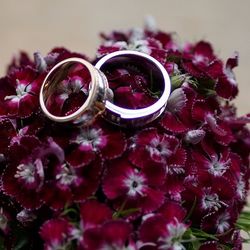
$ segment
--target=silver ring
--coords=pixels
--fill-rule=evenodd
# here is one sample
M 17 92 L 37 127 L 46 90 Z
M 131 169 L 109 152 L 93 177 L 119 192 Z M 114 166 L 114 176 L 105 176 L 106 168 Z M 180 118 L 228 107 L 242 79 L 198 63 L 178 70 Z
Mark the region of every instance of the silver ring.
M 158 85 L 161 91 L 161 95 L 157 101 L 150 106 L 145 108 L 135 109 L 129 109 L 118 106 L 113 103 L 109 100 L 106 100 L 106 108 L 104 114 L 105 119 L 113 123 L 123 127 L 135 127 L 142 126 L 154 120 L 161 115 L 164 110 L 165 110 L 170 93 L 171 89 L 171 84 L 169 76 L 166 70 L 163 65 L 151 56 L 137 51 L 124 50 L 111 53 L 107 55 L 102 58 L 96 63 L 95 67 L 104 73 L 110 67 L 115 67 L 120 64 L 129 62 L 134 63 L 145 69 L 151 70 L 155 76 L 155 81 L 157 81 L 153 83 Z
M 100 114 L 104 112 L 105 108 L 105 104 L 106 100 L 112 101 L 112 92 L 109 88 L 107 80 L 104 74 L 98 70 L 91 64 L 87 61 L 83 59 L 79 58 L 69 58 L 58 63 L 50 70 L 45 79 L 40 90 L 39 98 L 40 106 L 45 115 L 50 119 L 56 122 L 64 123 L 65 122 L 71 122 L 74 124 L 88 125 L 92 123 L 95 118 Z M 58 86 L 62 81 L 68 73 L 76 64 L 80 64 L 87 69 L 90 75 L 91 80 L 89 84 L 88 95 L 86 100 L 79 109 L 72 113 L 68 115 L 63 116 L 59 116 L 51 113 L 48 109 L 46 103 L 50 96 L 58 90 Z

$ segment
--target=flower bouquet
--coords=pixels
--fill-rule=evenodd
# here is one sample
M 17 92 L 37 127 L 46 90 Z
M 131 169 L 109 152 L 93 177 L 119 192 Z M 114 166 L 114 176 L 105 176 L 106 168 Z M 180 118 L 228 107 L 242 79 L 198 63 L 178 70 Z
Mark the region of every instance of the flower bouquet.
M 0 79 L 0 173 L 1 177 L 0 220 L 0 249 L 93 250 L 210 250 L 241 250 L 244 239 L 240 236 L 240 230 L 250 231 L 249 213 L 242 211 L 246 202 L 250 174 L 249 167 L 250 133 L 246 125 L 250 120 L 250 115 L 237 117 L 235 107 L 232 103 L 238 92 L 237 83 L 232 69 L 238 65 L 238 57 L 236 53 L 225 62 L 216 56 L 210 43 L 202 41 L 192 44 L 179 45 L 171 34 L 166 33 L 149 25 L 142 29 L 134 29 L 124 32 L 117 31 L 101 35 L 103 41 L 97 51 L 96 58 L 92 61 L 84 55 L 71 52 L 64 48 L 55 48 L 44 57 L 39 53 L 35 53 L 32 61 L 24 51 L 9 64 L 6 76 Z M 171 79 L 171 93 L 164 111 L 155 121 L 137 128 L 124 128 L 114 125 L 99 116 L 90 126 L 72 126 L 51 121 L 41 111 L 39 104 L 39 92 L 44 79 L 51 68 L 64 59 L 74 57 L 82 58 L 93 63 L 103 56 L 115 51 L 128 49 L 139 51 L 150 55 L 163 65 Z M 114 96 L 114 101 L 118 106 L 134 109 L 146 107 L 158 98 L 149 75 L 131 62 L 105 72 Z M 60 88 L 54 112 L 72 112 L 89 92 L 86 86 L 89 77 L 82 71 L 75 71 L 68 75 Z

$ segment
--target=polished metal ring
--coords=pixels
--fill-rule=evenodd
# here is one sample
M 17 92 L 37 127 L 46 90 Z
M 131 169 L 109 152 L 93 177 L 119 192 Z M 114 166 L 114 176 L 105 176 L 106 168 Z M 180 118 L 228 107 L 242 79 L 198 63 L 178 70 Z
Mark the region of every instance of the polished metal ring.
M 159 90 L 161 94 L 157 101 L 151 105 L 147 107 L 138 109 L 129 109 L 121 107 L 116 105 L 110 100 L 106 100 L 106 108 L 104 113 L 104 117 L 110 122 L 123 127 L 135 127 L 142 126 L 151 122 L 161 115 L 164 110 L 165 110 L 170 93 L 171 89 L 171 85 L 170 78 L 166 70 L 161 63 L 151 56 L 147 54 L 135 51 L 125 50 L 111 53 L 103 57 L 96 63 L 95 67 L 104 73 L 110 69 L 110 68 L 114 68 L 120 65 L 134 64 L 142 68 L 147 72 L 151 71 L 153 76 L 153 83 Z
M 105 105 L 106 101 L 112 101 L 112 92 L 109 88 L 107 80 L 104 74 L 97 69 L 91 64 L 87 61 L 83 59 L 79 58 L 69 58 L 58 63 L 50 70 L 45 79 L 40 90 L 39 100 L 41 109 L 46 116 L 53 121 L 63 123 L 67 122 L 71 122 L 75 124 L 87 125 L 91 124 L 98 115 L 103 113 L 105 109 Z M 58 90 L 58 85 L 65 77 L 68 73 L 76 64 L 80 64 L 84 66 L 89 72 L 91 80 L 89 85 L 88 95 L 86 100 L 79 109 L 72 113 L 68 115 L 62 116 L 58 116 L 51 113 L 48 109 L 46 103 L 49 97 Z

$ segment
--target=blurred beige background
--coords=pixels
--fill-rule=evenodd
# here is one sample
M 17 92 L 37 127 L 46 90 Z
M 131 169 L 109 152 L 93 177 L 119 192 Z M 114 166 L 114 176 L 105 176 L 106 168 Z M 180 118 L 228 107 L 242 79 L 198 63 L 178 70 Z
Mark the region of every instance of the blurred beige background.
M 5 69 L 14 54 L 21 50 L 27 50 L 31 55 L 35 51 L 39 51 L 45 54 L 54 46 L 64 46 L 72 50 L 81 52 L 93 57 L 99 42 L 98 34 L 101 30 L 106 32 L 116 29 L 125 29 L 137 26 L 141 28 L 145 16 L 149 14 L 154 16 L 160 28 L 166 31 L 176 31 L 182 41 L 196 41 L 200 39 L 207 39 L 213 43 L 216 51 L 224 60 L 236 50 L 240 52 L 240 65 L 235 71 L 239 83 L 240 93 L 236 101 L 240 114 L 250 112 L 250 104 L 249 100 L 250 90 L 250 0 L 211 0 L 207 1 L 203 0 L 136 0 L 94 0 L 90 1 L 82 0 L 0 0 L 0 76 L 4 75 Z M 250 249 L 249 245 L 244 249 Z
M 250 67 L 250 0 L 244 0 L 237 1 L 233 0 L 212 0 L 208 1 L 202 0 L 159 0 L 155 1 L 145 0 L 94 0 L 90 1 L 84 0 L 0 0 L 0 75 L 3 75 L 7 64 L 9 63 L 14 53 L 16 53 L 20 50 L 27 50 L 30 54 L 38 50 L 45 54 L 53 47 L 57 45 L 65 46 L 72 50 L 83 52 L 92 57 L 99 43 L 99 39 L 98 35 L 100 31 L 110 31 L 113 29 L 126 29 L 136 26 L 141 28 L 145 16 L 149 14 L 154 16 L 160 28 L 167 31 L 176 31 L 182 41 L 196 41 L 199 39 L 207 39 L 213 43 L 218 54 L 223 58 L 230 56 L 236 49 L 240 54 L 240 66 L 235 71 L 239 83 L 240 93 L 236 101 L 239 108 L 239 113 L 245 113 L 250 111 L 249 97 L 250 91 L 250 81 L 249 77 Z

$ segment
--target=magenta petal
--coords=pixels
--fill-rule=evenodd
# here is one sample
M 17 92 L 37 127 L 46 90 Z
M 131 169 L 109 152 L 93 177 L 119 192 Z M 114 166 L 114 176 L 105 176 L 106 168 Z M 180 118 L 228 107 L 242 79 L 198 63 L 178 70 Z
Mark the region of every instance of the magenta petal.
M 211 158 L 210 159 L 210 160 L 201 153 L 202 152 L 193 151 L 192 154 L 193 159 L 194 159 L 197 164 L 198 169 L 203 169 L 208 170 L 209 167 L 211 163 Z M 212 156 L 212 158 L 217 158 L 217 155 L 216 155 L 213 157 L 213 155 L 209 155 Z
M 118 88 L 114 91 L 114 100 L 115 104 L 122 108 L 135 109 L 144 108 L 151 105 L 156 101 L 155 98 L 149 96 L 142 92 L 134 92 L 131 86 L 123 86 Z
M 203 242 L 199 249 L 200 250 L 219 250 L 220 248 L 220 247 L 217 242 L 213 241 L 208 241 L 204 243 Z
M 186 71 L 191 75 L 197 78 L 204 77 L 204 73 L 197 68 L 192 62 L 186 61 L 188 62 L 183 62 L 182 65 L 185 70 Z
M 123 133 L 116 131 L 118 132 L 107 133 L 106 140 L 107 138 L 107 145 L 103 148 L 101 150 L 103 157 L 107 159 L 114 159 L 122 155 L 126 149 L 127 145 L 126 139 Z
M 151 186 L 158 187 L 164 183 L 166 176 L 166 168 L 164 165 L 164 164 L 151 161 L 149 164 L 145 165 L 144 169 L 143 170 L 144 173 L 147 178 L 148 184 Z
M 84 240 L 85 241 L 81 242 L 82 247 L 81 245 L 78 249 L 80 250 L 84 249 L 88 250 L 92 250 L 101 249 L 101 248 L 104 243 L 104 241 L 101 229 L 100 227 L 94 227 L 96 228 L 91 228 L 86 230 L 84 233 Z
M 79 180 L 71 187 L 74 201 L 84 201 L 89 197 L 93 195 L 94 195 L 97 190 L 100 183 L 100 177 L 103 165 L 102 161 L 98 156 L 90 165 L 79 168 L 76 169 L 77 175 Z
M 215 60 L 214 62 L 209 65 L 207 73 L 212 79 L 216 79 L 223 74 L 223 65 L 222 61 L 218 60 Z
M 181 194 L 185 189 L 183 181 L 177 178 L 174 178 L 174 175 L 170 175 L 166 180 L 164 186 L 162 188 L 166 194 L 170 199 L 174 201 L 181 202 L 182 199 Z
M 228 59 L 226 63 L 226 68 L 228 68 L 232 69 L 238 66 L 239 55 L 238 52 L 235 52 L 232 57 L 228 58 Z
M 139 147 L 137 148 L 136 148 L 129 153 L 129 159 L 135 166 L 143 168 L 149 166 L 150 166 L 152 161 L 148 152 L 144 147 Z
M 224 146 L 228 146 L 230 143 L 234 141 L 234 137 L 232 132 L 231 129 L 224 124 L 221 124 L 220 127 L 224 131 L 223 135 L 216 133 L 218 134 L 214 134 L 214 137 L 216 141 L 220 144 Z
M 103 249 L 106 248 L 123 249 L 129 240 L 131 231 L 131 228 L 129 224 L 122 220 L 111 220 L 107 222 L 101 227 L 86 230 L 85 234 L 84 235 L 84 239 L 86 243 L 84 246 L 84 249 L 91 250 Z
M 238 93 L 238 89 L 236 81 L 233 79 L 229 79 L 228 77 L 224 76 L 220 78 L 215 87 L 215 89 L 217 94 L 222 97 L 227 99 L 231 99 L 235 97 Z
M 14 124 L 10 121 L 12 120 L 6 119 L 1 119 L 0 122 L 0 139 L 1 137 L 0 144 L 0 153 L 5 153 L 8 149 L 9 144 L 11 140 L 16 134 L 17 133 L 14 127 Z
M 226 134 L 226 132 L 222 125 L 221 127 L 221 122 L 215 118 L 212 114 L 208 114 L 205 118 L 205 119 L 207 123 L 210 127 L 213 132 L 219 136 L 225 136 Z
M 175 153 L 171 156 L 170 157 L 167 162 L 168 162 L 168 170 L 170 174 L 183 174 L 185 171 L 185 164 L 187 156 L 187 155 L 186 151 L 182 148 L 178 148 Z
M 161 121 L 161 126 L 168 131 L 175 133 L 182 133 L 188 131 L 189 128 L 182 123 L 178 118 L 177 116 L 168 111 L 166 111 Z
M 47 205 L 54 210 L 55 210 L 63 209 L 67 203 L 68 206 L 69 205 L 71 204 L 72 200 L 72 194 L 70 190 L 65 188 L 63 189 L 61 189 L 52 184 L 55 184 L 53 183 L 47 183 L 45 188 L 44 188 L 42 193 L 41 196 L 44 202 L 46 202 Z
M 100 57 L 113 52 L 120 50 L 120 49 L 122 49 L 117 46 L 105 46 L 103 45 L 99 47 L 98 50 L 98 56 Z
M 9 153 L 11 161 L 14 161 L 19 163 L 21 159 L 28 158 L 31 156 L 31 152 L 37 147 L 41 146 L 41 143 L 38 138 L 32 135 L 26 135 L 24 136 L 23 136 L 17 140 L 15 140 L 16 138 L 13 139 L 10 146 L 10 150 Z
M 125 245 L 129 238 L 131 231 L 131 227 L 129 224 L 122 220 L 116 220 L 114 221 L 110 221 L 104 224 L 102 228 L 102 232 L 105 242 L 109 245 L 116 245 L 122 247 Z
M 135 137 L 134 139 L 133 137 L 133 142 L 137 145 L 145 146 L 146 145 L 151 141 L 154 139 L 159 137 L 158 134 L 157 129 L 155 128 L 147 128 L 145 129 L 140 131 Z
M 53 219 L 44 223 L 40 229 L 40 235 L 47 245 L 52 246 L 56 246 L 54 245 L 60 246 L 64 241 L 69 233 L 70 227 L 71 227 L 68 221 L 67 221 L 63 219 Z
M 166 201 L 164 204 L 158 211 L 164 218 L 165 219 L 169 222 L 170 222 L 176 219 L 179 221 L 183 221 L 186 215 L 186 211 L 179 203 L 171 201 Z
M 205 121 L 205 116 L 206 118 L 207 114 L 213 114 L 213 110 L 212 112 L 210 105 L 209 107 L 206 102 L 204 101 L 206 100 L 196 100 L 192 108 L 192 115 L 193 119 L 200 121 Z
M 51 94 L 53 95 L 49 96 L 46 102 L 46 106 L 49 112 L 54 115 L 58 116 L 62 116 L 62 108 L 65 101 L 65 100 L 61 95 Z
M 110 219 L 112 219 L 112 212 L 109 207 L 105 204 L 99 203 L 98 201 L 94 200 L 89 200 L 87 201 L 81 205 L 80 210 L 81 220 L 83 221 L 85 229 L 87 227 L 88 227 L 96 225 L 100 225 L 106 221 Z
M 131 165 L 124 160 L 115 160 L 109 165 L 104 177 L 103 186 L 102 186 L 104 194 L 110 199 L 114 199 L 124 194 L 127 190 L 127 189 L 124 184 L 124 180 L 127 172 L 129 172 L 131 168 Z
M 209 43 L 205 41 L 200 41 L 195 45 L 194 50 L 194 52 L 198 54 L 200 54 L 207 57 L 211 59 L 214 57 L 213 53 L 213 49 L 210 43 Z
M 13 101 L 12 101 L 9 100 L 4 103 L 0 105 L 0 114 L 3 115 L 17 116 L 19 107 L 19 102 Z M 4 107 L 1 113 L 1 106 Z M 7 110 L 6 108 L 7 106 Z
M 167 229 L 166 228 L 166 222 L 163 216 L 159 215 L 155 215 L 151 217 L 150 217 L 143 222 L 139 230 L 139 236 L 141 241 L 144 242 L 157 242 L 158 238 L 163 235 L 164 235 Z
M 141 197 L 138 201 L 138 208 L 142 208 L 141 209 L 144 214 L 149 213 L 156 210 L 157 209 L 163 204 L 165 198 L 164 193 L 164 192 L 160 190 L 156 190 L 151 188 L 146 188 L 148 189 L 144 192 L 146 193 L 146 197 Z M 133 206 L 132 207 L 133 209 Z
M 39 101 L 38 96 L 35 96 L 28 94 L 22 98 L 19 103 L 19 110 L 18 115 L 22 118 L 24 118 L 30 116 L 33 112 L 38 111 L 38 107 Z
M 81 146 L 79 146 L 75 148 L 70 152 L 66 156 L 66 160 L 69 165 L 73 167 L 80 167 L 88 165 L 89 163 L 95 159 L 95 154 L 92 148 L 84 148 Z

